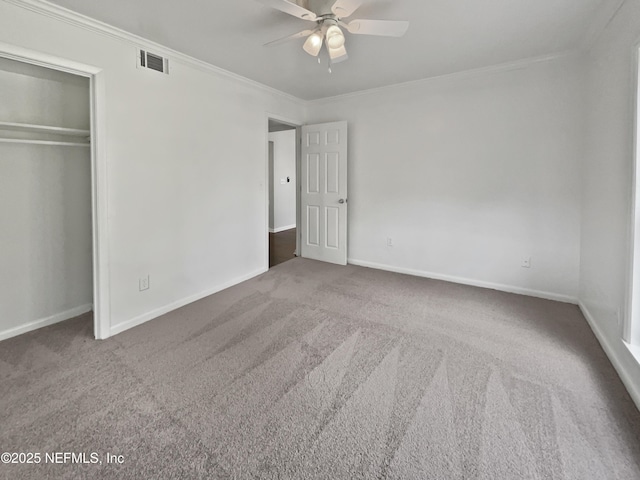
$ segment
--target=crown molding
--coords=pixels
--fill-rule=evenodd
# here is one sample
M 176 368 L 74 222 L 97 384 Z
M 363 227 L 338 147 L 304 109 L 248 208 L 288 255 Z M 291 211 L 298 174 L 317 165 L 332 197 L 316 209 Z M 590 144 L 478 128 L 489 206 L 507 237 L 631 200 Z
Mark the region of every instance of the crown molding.
M 299 104 L 305 105 L 306 101 L 287 93 L 234 73 L 147 39 L 110 25 L 44 0 L 1 0 L 7 3 L 62 22 L 122 41 L 137 47 L 144 47 L 161 55 L 173 58 L 185 64 L 203 71 L 224 77 L 270 94 L 282 97 Z
M 611 22 L 617 15 L 626 2 L 626 0 L 617 0 L 613 2 L 603 2 L 597 10 L 594 18 L 589 25 L 580 43 L 580 47 L 583 51 L 587 51 L 591 50 Z
M 575 50 L 571 50 L 549 55 L 539 56 L 495 65 L 424 78 L 375 88 L 358 91 L 340 95 L 312 100 L 306 101 L 310 106 L 346 100 L 362 96 L 377 95 L 403 89 L 421 86 L 437 82 L 467 79 L 519 69 L 523 69 L 535 64 L 549 62 L 578 55 L 579 51 Z

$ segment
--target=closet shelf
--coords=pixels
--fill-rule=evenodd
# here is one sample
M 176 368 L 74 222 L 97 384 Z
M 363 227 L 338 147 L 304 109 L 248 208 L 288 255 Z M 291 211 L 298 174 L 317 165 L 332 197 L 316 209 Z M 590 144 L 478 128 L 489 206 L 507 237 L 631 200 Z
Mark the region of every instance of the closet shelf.
M 90 135 L 90 130 L 76 129 L 34 124 L 26 124 L 10 122 L 0 122 L 0 130 L 7 130 L 27 132 L 42 133 L 58 135 L 81 137 L 86 137 Z
M 0 138 L 0 143 L 6 143 L 29 144 L 59 146 L 69 146 L 86 147 L 90 147 L 90 143 L 84 142 L 66 142 L 62 141 L 42 140 L 24 139 L 4 138 Z

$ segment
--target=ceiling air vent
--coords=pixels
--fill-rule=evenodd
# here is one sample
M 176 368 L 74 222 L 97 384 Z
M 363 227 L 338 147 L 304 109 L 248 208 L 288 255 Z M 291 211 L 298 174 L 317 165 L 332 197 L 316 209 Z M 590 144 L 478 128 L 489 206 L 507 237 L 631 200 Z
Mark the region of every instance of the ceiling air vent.
M 142 68 L 146 68 L 157 71 L 163 73 L 168 74 L 168 59 L 155 54 L 153 54 L 144 50 L 140 49 L 138 59 L 138 66 Z

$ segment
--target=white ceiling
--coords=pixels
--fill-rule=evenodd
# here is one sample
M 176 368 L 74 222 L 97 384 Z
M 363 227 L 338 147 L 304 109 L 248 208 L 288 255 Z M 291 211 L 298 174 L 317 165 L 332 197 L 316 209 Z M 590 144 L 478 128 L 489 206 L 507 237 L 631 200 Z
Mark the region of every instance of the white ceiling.
M 325 54 L 321 65 L 301 49 L 304 38 L 272 48 L 262 47 L 265 43 L 308 28 L 312 24 L 269 8 L 254 0 L 108 0 L 52 0 L 59 5 L 151 40 L 217 66 L 305 100 L 321 98 L 562 52 L 579 48 L 607 22 L 623 0 L 367 0 L 350 18 L 410 20 L 409 32 L 401 39 L 347 34 L 348 60 L 333 67 L 333 74 L 328 74 Z

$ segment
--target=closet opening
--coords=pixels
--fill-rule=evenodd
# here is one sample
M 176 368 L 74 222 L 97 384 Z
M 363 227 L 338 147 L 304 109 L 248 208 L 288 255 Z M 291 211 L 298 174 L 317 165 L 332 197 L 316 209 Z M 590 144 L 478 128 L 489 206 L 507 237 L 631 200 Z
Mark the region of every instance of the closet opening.
M 92 143 L 93 88 L 91 74 L 77 74 L 44 66 L 44 62 L 30 62 L 0 53 L 0 246 L 0 285 L 0 340 L 68 320 L 71 326 L 91 337 L 104 338 L 93 314 L 95 302 L 95 227 L 94 150 Z

